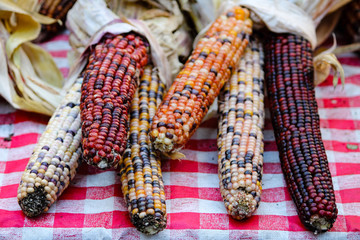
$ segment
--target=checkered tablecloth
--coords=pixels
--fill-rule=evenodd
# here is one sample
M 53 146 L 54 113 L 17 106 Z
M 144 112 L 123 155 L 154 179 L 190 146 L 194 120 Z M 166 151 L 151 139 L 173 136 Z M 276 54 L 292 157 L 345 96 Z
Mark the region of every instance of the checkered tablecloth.
M 0 99 L 0 239 L 158 239 L 343 239 L 360 239 L 360 59 L 353 54 L 346 54 L 339 57 L 346 74 L 346 87 L 332 87 L 330 78 L 315 90 L 318 102 L 321 121 L 321 130 L 333 179 L 339 216 L 331 231 L 317 236 L 306 230 L 300 222 L 283 177 L 268 111 L 266 111 L 263 192 L 260 206 L 253 217 L 245 221 L 235 221 L 227 215 L 218 187 L 216 133 L 217 120 L 213 119 L 202 124 L 184 150 L 187 159 L 163 161 L 162 166 L 167 200 L 168 224 L 165 230 L 154 236 L 148 237 L 138 232 L 131 224 L 121 191 L 120 178 L 114 170 L 102 171 L 96 170 L 83 164 L 71 185 L 47 213 L 33 219 L 25 217 L 16 201 L 17 189 L 23 171 L 35 145 L 44 129 L 49 118 L 42 115 L 16 110 L 4 101 Z M 69 49 L 68 36 L 65 32 L 51 41 L 41 45 L 53 55 L 64 76 L 68 75 L 67 53 Z

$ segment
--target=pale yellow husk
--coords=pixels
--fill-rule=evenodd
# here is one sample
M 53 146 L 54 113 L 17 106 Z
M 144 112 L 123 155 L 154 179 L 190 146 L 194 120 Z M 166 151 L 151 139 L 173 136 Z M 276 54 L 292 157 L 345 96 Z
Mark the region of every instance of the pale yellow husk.
M 41 15 L 36 12 L 32 11 L 37 9 L 39 2 L 34 0 L 22 0 L 16 1 L 2 0 L 0 3 L 0 74 L 2 78 L 0 82 L 0 95 L 4 97 L 12 106 L 18 109 L 50 115 L 54 112 L 61 99 L 60 92 L 64 82 L 63 76 L 49 53 L 38 46 L 30 42 L 36 38 L 40 32 L 41 24 L 52 24 L 55 20 Z
M 151 31 L 163 50 L 164 53 L 169 62 L 171 70 L 171 77 L 174 79 L 183 65 L 179 60 L 181 58 L 186 58 L 192 49 L 192 45 L 193 39 L 189 33 L 189 29 L 185 21 L 184 17 L 176 0 L 107 0 L 109 8 L 115 13 L 120 16 L 122 15 L 129 19 L 135 19 L 142 20 Z

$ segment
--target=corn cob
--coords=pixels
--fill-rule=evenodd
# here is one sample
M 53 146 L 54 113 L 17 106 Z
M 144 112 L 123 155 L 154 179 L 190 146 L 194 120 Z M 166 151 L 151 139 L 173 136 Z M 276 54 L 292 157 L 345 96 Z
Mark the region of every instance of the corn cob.
M 138 79 L 141 75 L 148 59 L 148 43 L 144 41 L 141 37 L 131 33 L 123 36 L 119 35 L 115 37 L 105 39 L 104 42 L 97 44 L 89 58 L 89 62 L 84 72 L 84 78 L 80 103 L 82 124 L 82 130 L 83 138 L 82 143 L 84 160 L 90 165 L 94 165 L 101 169 L 116 167 L 125 149 L 126 145 L 128 122 L 128 113 L 130 109 L 130 105 L 138 83 Z
M 302 37 L 290 34 L 271 34 L 265 46 L 265 70 L 271 115 L 282 168 L 289 190 L 297 208 L 298 214 L 304 225 L 316 233 L 330 230 L 337 217 L 337 211 L 332 180 L 323 143 L 321 137 L 318 111 L 313 82 L 314 77 L 312 49 L 310 43 Z
M 263 86 L 264 82 L 263 61 L 263 52 L 261 44 L 252 39 L 246 49 L 244 55 L 240 61 L 238 70 L 231 76 L 230 81 L 226 82 L 219 96 L 218 109 L 219 113 L 217 145 L 218 143 L 218 163 L 220 186 L 220 190 L 228 213 L 234 218 L 240 220 L 251 216 L 254 211 L 258 208 L 262 189 L 261 185 L 264 147 L 262 130 L 264 125 L 264 101 Z
M 214 100 L 229 77 L 248 42 L 249 35 L 252 33 L 252 22 L 249 18 L 249 10 L 237 6 L 223 14 L 213 23 L 205 34 L 199 41 L 185 65 L 176 78 L 158 109 L 154 118 L 150 135 L 156 149 L 165 153 L 167 152 L 172 153 L 181 149 L 193 134 L 200 124 Z
M 75 3 L 77 1 L 75 0 L 43 0 L 40 7 L 39 12 L 40 14 L 53 18 L 57 20 L 61 20 L 61 24 L 57 22 L 47 25 L 42 25 L 40 34 L 36 40 L 34 41 L 37 42 L 42 42 L 49 39 L 62 30 L 65 29 L 65 24 L 67 13 Z
M 65 97 L 50 119 L 45 131 L 41 136 L 31 156 L 20 182 L 17 198 L 20 206 L 25 215 L 32 217 L 38 216 L 40 214 L 47 211 L 69 185 L 71 180 L 73 179 L 81 162 L 81 147 L 80 112 L 79 103 L 80 101 L 82 78 L 79 78 L 74 84 Z
M 147 234 L 154 234 L 162 230 L 166 227 L 167 216 L 166 211 L 164 186 L 161 171 L 161 164 L 159 156 L 154 151 L 148 135 L 152 118 L 155 114 L 156 109 L 162 100 L 165 87 L 161 82 L 157 76 L 157 70 L 152 71 L 152 66 L 147 66 L 141 79 L 139 89 L 135 94 L 134 98 L 131 105 L 130 120 L 130 133 L 123 159 L 120 162 L 120 173 L 122 185 L 122 190 L 130 215 L 131 220 L 138 230 Z

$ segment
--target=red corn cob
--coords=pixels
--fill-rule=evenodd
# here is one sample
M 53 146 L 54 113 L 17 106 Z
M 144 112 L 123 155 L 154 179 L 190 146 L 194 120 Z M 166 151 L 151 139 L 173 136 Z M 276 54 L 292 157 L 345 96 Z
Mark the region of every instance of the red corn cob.
M 312 57 L 312 51 L 310 43 L 302 37 L 290 34 L 272 34 L 267 37 L 267 42 L 265 46 L 266 73 L 266 79 L 273 125 L 282 168 L 290 193 L 296 205 L 299 217 L 305 226 L 316 233 L 330 230 L 337 217 L 337 211 L 333 186 L 323 143 L 321 137 L 317 104 L 315 97 L 313 79 L 314 75 Z
M 133 34 L 126 34 L 107 39 L 103 42 L 97 45 L 89 58 L 89 62 L 84 73 L 80 108 L 81 108 L 82 129 L 83 139 L 82 143 L 84 160 L 91 165 L 96 165 L 99 169 L 104 169 L 116 166 L 125 150 L 128 129 L 128 115 L 130 108 L 131 101 L 135 93 L 139 78 L 148 60 L 148 43 L 144 41 L 141 37 Z

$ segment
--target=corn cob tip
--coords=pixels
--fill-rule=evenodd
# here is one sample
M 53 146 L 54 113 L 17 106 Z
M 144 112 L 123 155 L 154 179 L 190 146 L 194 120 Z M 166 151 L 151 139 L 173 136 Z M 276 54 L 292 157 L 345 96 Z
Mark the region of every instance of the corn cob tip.
M 150 134 L 151 140 L 152 138 L 154 148 L 163 153 L 170 153 L 174 152 L 174 145 L 172 140 L 164 136 L 162 137 L 158 135 L 162 135 L 160 134 L 154 134 L 154 132 L 151 132 Z M 175 151 L 176 153 L 176 150 Z
M 236 190 L 231 190 L 231 194 L 229 191 L 227 195 L 228 196 L 224 196 L 224 200 L 227 211 L 229 215 L 233 218 L 237 220 L 242 220 L 246 218 L 249 218 L 255 211 L 258 207 L 260 200 L 253 197 L 253 195 L 244 191 L 244 189 L 240 189 Z
M 105 158 L 101 158 L 101 157 L 96 156 L 92 159 L 89 159 L 85 157 L 83 157 L 83 158 L 88 165 L 95 166 L 101 170 L 106 170 L 111 168 L 115 168 L 117 167 L 117 163 L 114 161 L 109 162 L 109 159 Z M 98 162 L 94 161 L 94 159 L 98 159 Z
M 145 217 L 141 218 L 139 214 L 136 214 L 132 216 L 131 220 L 135 227 L 141 232 L 149 235 L 153 235 L 161 231 L 166 228 L 166 224 L 167 220 L 166 217 L 160 218 L 155 217 L 157 216 L 151 215 L 146 215 Z
M 322 232 L 325 232 L 332 228 L 334 221 L 331 220 L 324 217 L 320 217 L 318 214 L 311 216 L 310 221 L 307 225 L 305 222 L 305 225 L 309 226 L 309 228 L 313 231 L 315 235 Z
M 34 187 L 34 192 L 30 193 L 27 193 L 26 196 L 18 200 L 20 206 L 25 215 L 29 217 L 35 217 L 46 211 L 47 206 L 49 206 L 50 202 L 51 201 L 47 200 L 46 195 L 47 194 L 42 186 L 38 187 Z

